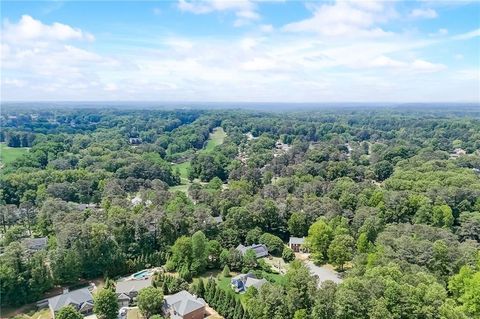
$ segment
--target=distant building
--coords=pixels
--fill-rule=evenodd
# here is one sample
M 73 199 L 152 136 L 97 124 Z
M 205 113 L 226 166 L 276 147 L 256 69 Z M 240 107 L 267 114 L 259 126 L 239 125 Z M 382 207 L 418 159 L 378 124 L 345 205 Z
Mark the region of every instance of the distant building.
M 451 158 L 455 159 L 459 157 L 459 156 L 466 155 L 466 151 L 460 148 L 456 148 L 452 151 L 454 152 L 450 154 L 450 158 Z
M 137 195 L 132 199 L 131 200 L 132 205 L 136 206 L 137 205 L 142 204 L 143 202 L 142 198 L 138 195 Z
M 165 296 L 164 304 L 163 309 L 164 313 L 172 319 L 203 319 L 205 315 L 205 308 L 206 304 L 204 300 L 195 296 L 184 290 L 173 295 Z
M 46 248 L 48 243 L 48 238 L 46 237 L 42 237 L 40 238 L 26 238 L 22 240 L 22 242 L 29 251 L 34 252 L 39 251 Z
M 142 140 L 139 138 L 129 138 L 129 143 L 133 145 L 137 145 L 142 143 Z
M 262 244 L 254 244 L 250 246 L 246 246 L 239 244 L 236 248 L 236 250 L 240 251 L 242 255 L 246 255 L 245 254 L 248 249 L 252 249 L 255 253 L 257 258 L 265 257 L 268 256 L 268 250 L 266 246 Z
M 48 299 L 48 305 L 54 318 L 57 312 L 62 308 L 70 305 L 72 306 L 83 315 L 86 316 L 92 314 L 94 305 L 93 302 L 93 296 L 88 288 L 84 288 L 76 290 L 70 292 L 68 289 L 65 289 L 63 294 L 53 297 Z
M 289 242 L 289 247 L 295 252 L 299 252 L 304 251 L 304 247 L 303 247 L 305 240 L 305 239 L 303 236 L 302 238 L 296 237 L 290 237 Z
M 140 280 L 136 280 L 118 281 L 116 284 L 116 291 L 119 307 L 125 307 L 131 305 L 136 299 L 140 290 L 144 288 L 152 286 L 152 281 L 151 277 Z
M 214 223 L 218 224 L 223 222 L 223 220 L 222 216 L 215 216 L 217 217 L 213 217 L 213 219 Z

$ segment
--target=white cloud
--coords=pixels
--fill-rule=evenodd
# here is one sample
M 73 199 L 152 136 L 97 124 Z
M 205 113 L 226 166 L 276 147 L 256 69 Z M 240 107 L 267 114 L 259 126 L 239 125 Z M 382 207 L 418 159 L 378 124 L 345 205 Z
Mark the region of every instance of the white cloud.
M 11 23 L 8 21 L 5 22 L 3 28 L 3 36 L 5 41 L 30 41 L 39 40 L 56 41 L 79 40 L 83 40 L 94 41 L 94 36 L 77 28 L 73 28 L 68 25 L 56 22 L 51 25 L 44 24 L 40 21 L 35 19 L 28 15 L 23 15 L 18 23 Z
M 430 8 L 417 8 L 413 10 L 412 10 L 410 14 L 410 17 L 415 18 L 421 18 L 430 19 L 437 18 L 438 16 L 437 12 L 434 10 Z
M 369 34 L 369 37 L 325 37 L 323 31 L 313 34 L 284 32 L 269 25 L 257 25 L 243 34 L 230 37 L 192 37 L 171 35 L 146 34 L 138 38 L 134 48 L 99 54 L 95 50 L 95 43 L 66 43 L 55 38 L 29 41 L 9 41 L 1 44 L 2 71 L 5 99 L 28 99 L 91 100 L 114 99 L 137 100 L 270 101 L 299 102 L 354 100 L 370 101 L 387 100 L 397 101 L 442 99 L 457 95 L 470 100 L 475 93 L 475 73 L 471 70 L 460 75 L 440 61 L 435 61 L 429 54 L 430 46 L 450 45 L 453 37 L 430 37 L 426 34 L 412 33 L 397 33 L 384 37 L 370 37 L 372 33 L 385 18 L 382 14 L 389 11 L 384 3 L 348 3 L 349 9 L 368 13 L 370 20 L 365 22 L 355 16 L 330 18 L 338 25 L 343 23 L 355 34 Z M 474 33 L 470 32 L 461 38 L 471 38 Z M 318 5 L 312 11 L 324 10 Z
M 268 24 L 265 24 L 260 26 L 260 31 L 265 33 L 269 33 L 274 31 L 274 27 L 272 25 Z
M 314 32 L 326 36 L 347 36 L 351 37 L 362 36 L 371 36 L 376 37 L 390 34 L 377 26 L 380 23 L 385 22 L 394 17 L 396 13 L 393 9 L 390 4 L 378 1 L 338 1 L 332 4 L 325 4 L 313 7 L 313 16 L 307 19 L 285 25 L 283 29 L 290 32 Z
M 237 0 L 233 1 L 217 0 L 179 0 L 178 7 L 181 11 L 190 12 L 196 14 L 206 14 L 218 11 L 219 12 L 234 11 L 236 18 L 233 25 L 237 27 L 249 24 L 253 21 L 260 19 L 260 16 L 256 9 L 256 6 L 253 1 L 247 0 Z
M 472 31 L 457 35 L 452 38 L 455 40 L 468 40 L 473 38 L 478 37 L 480 36 L 480 27 L 479 29 L 473 30 Z

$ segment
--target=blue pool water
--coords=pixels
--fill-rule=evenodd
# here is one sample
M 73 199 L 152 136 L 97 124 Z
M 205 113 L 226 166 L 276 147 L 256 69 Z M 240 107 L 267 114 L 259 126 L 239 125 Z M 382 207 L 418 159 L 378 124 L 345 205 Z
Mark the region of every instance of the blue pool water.
M 149 273 L 149 271 L 148 270 L 145 270 L 138 272 L 134 274 L 133 275 L 134 278 L 139 279 L 145 278 Z

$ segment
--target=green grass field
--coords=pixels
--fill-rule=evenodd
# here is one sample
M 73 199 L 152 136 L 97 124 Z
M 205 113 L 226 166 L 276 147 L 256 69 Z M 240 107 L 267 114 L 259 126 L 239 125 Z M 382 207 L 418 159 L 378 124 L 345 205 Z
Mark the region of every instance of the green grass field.
M 181 185 L 170 187 L 170 191 L 181 191 L 187 193 L 189 187 L 191 183 L 188 179 L 188 171 L 191 166 L 191 161 L 186 161 L 178 164 L 173 164 L 173 170 L 176 170 L 178 168 L 181 178 Z M 222 127 L 216 127 L 210 135 L 206 145 L 201 151 L 204 152 L 211 152 L 218 145 L 223 144 L 226 134 Z
M 181 163 L 172 165 L 174 170 L 175 170 L 178 168 L 179 171 L 182 179 L 188 179 L 188 171 L 191 165 L 190 161 L 188 161 Z
M 218 145 L 219 145 L 223 144 L 226 134 L 222 127 L 218 127 L 213 130 L 213 133 L 210 133 L 210 135 L 207 144 L 204 149 L 204 151 L 209 152 L 213 151 L 214 148 Z
M 7 164 L 12 162 L 27 152 L 28 152 L 29 148 L 14 148 L 6 146 L 4 143 L 0 143 L 0 162 L 4 164 Z

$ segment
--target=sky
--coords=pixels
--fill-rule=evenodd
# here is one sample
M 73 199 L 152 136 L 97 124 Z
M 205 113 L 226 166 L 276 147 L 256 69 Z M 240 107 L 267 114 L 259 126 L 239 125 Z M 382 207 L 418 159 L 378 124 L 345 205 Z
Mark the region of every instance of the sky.
M 222 0 L 180 1 L 1 1 L 1 101 L 156 101 L 281 102 L 480 102 L 480 1 L 443 1 L 439 0 L 403 1 L 286 1 Z

